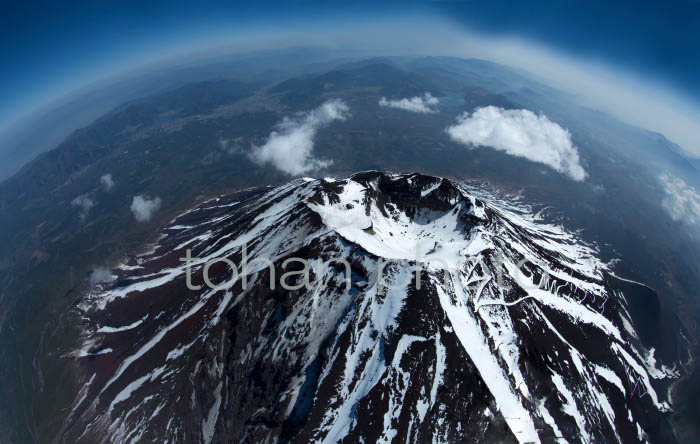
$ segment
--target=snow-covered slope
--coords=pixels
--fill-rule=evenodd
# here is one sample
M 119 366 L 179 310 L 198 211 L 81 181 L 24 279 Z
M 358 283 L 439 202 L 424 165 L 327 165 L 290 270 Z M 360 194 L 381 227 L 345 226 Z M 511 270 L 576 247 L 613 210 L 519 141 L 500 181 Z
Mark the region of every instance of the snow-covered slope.
M 449 180 L 415 174 L 398 175 L 367 171 L 345 180 L 300 179 L 278 188 L 240 193 L 211 201 L 175 219 L 152 251 L 114 270 L 119 280 L 87 296 L 80 306 L 86 320 L 84 348 L 76 353 L 85 374 L 85 386 L 75 402 L 61 439 L 65 442 L 327 442 L 664 442 L 672 438 L 664 415 L 672 409 L 665 393 L 676 372 L 659 364 L 638 339 L 625 295 L 616 289 L 609 267 L 596 258 L 596 250 L 560 227 L 542 223 L 525 209 Z M 237 267 L 238 281 L 230 288 L 211 289 L 203 284 L 204 264 L 214 258 L 227 258 Z M 215 285 L 228 282 L 234 274 L 225 262 L 209 265 L 208 274 Z M 184 257 L 188 248 L 197 260 L 191 267 L 194 290 L 188 288 Z M 303 258 L 313 267 L 306 286 L 301 273 L 302 265 L 288 258 Z M 282 280 L 298 289 L 281 289 Z

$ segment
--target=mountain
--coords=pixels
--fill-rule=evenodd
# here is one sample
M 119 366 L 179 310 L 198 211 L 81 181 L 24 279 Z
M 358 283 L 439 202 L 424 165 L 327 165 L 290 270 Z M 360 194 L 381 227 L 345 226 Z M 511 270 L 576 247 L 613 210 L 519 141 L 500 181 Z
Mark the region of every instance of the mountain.
M 85 321 L 82 348 L 73 355 L 85 383 L 61 432 L 58 442 L 506 442 L 673 442 L 667 418 L 671 408 L 667 387 L 680 373 L 655 360 L 654 350 L 645 348 L 628 304 L 639 285 L 615 276 L 610 266 L 596 259 L 596 250 L 559 226 L 543 224 L 525 208 L 477 187 L 425 175 L 361 172 L 348 179 L 299 179 L 278 188 L 252 189 L 216 198 L 175 218 L 153 248 L 114 269 L 111 282 L 99 285 L 77 305 Z M 189 249 L 193 261 L 182 261 Z
M 75 131 L 91 124 L 101 117 L 126 104 L 174 94 L 184 98 L 181 88 L 192 90 L 191 86 L 210 84 L 216 86 L 220 80 L 231 79 L 250 84 L 282 81 L 292 75 L 299 75 L 324 69 L 331 69 L 346 59 L 339 59 L 327 50 L 308 48 L 288 48 L 281 50 L 272 50 L 233 54 L 215 55 L 188 61 L 179 60 L 175 65 L 166 64 L 154 69 L 137 70 L 122 76 L 112 77 L 72 92 L 45 107 L 26 116 L 0 133 L 0 183 L 9 178 L 40 154 L 52 150 Z M 208 100 L 207 90 L 202 97 L 192 97 L 196 101 Z

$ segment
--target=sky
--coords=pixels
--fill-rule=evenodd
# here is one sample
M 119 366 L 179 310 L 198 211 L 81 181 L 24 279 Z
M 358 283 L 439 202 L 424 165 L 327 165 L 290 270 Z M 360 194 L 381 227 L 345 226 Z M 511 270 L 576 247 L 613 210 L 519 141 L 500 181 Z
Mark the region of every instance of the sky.
M 573 0 L 512 2 L 503 0 L 370 2 L 361 0 L 350 5 L 325 1 L 247 2 L 200 1 L 195 3 L 157 0 L 146 2 L 126 0 L 47 2 L 11 2 L 3 2 L 0 12 L 0 61 L 2 80 L 0 87 L 0 131 L 11 127 L 16 120 L 45 104 L 97 80 L 140 66 L 168 55 L 196 52 L 210 47 L 270 35 L 287 42 L 286 29 L 302 43 L 325 42 L 333 32 L 344 33 L 344 43 L 362 39 L 362 28 L 371 21 L 375 32 L 394 26 L 404 28 L 379 40 L 359 42 L 366 47 L 381 45 L 389 52 L 400 34 L 413 37 L 428 52 L 484 58 L 530 70 L 558 86 L 564 86 L 597 104 L 628 122 L 662 132 L 691 152 L 700 154 L 700 144 L 695 145 L 700 99 L 700 58 L 700 0 L 687 0 L 670 2 Z M 471 44 L 456 38 L 460 31 L 471 38 Z M 648 112 L 667 108 L 673 112 Z M 611 93 L 621 99 L 609 100 Z

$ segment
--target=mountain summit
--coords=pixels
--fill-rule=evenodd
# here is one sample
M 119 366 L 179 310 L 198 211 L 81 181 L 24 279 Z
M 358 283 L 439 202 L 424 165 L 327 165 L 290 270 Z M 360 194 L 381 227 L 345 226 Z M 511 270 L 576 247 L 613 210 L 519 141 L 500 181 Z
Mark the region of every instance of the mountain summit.
M 659 363 L 641 341 L 628 307 L 635 302 L 622 292 L 610 267 L 597 258 L 597 249 L 562 227 L 545 223 L 526 209 L 481 190 L 443 178 L 369 171 L 344 179 L 299 179 L 279 187 L 249 190 L 211 200 L 172 221 L 152 250 L 114 269 L 115 281 L 99 286 L 79 304 L 85 318 L 84 347 L 75 354 L 86 380 L 61 435 L 63 442 L 241 442 L 246 443 L 369 442 L 666 442 L 673 439 L 665 417 L 671 408 L 666 389 L 678 373 Z

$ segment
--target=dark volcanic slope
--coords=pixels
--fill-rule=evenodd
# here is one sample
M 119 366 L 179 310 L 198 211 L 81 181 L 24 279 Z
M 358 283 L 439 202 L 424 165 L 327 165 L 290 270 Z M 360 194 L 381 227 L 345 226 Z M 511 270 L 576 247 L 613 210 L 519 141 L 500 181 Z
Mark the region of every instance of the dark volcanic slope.
M 613 286 L 610 268 L 598 260 L 594 249 L 560 227 L 542 224 L 524 210 L 444 179 L 418 175 L 393 175 L 367 171 L 346 180 L 301 179 L 238 202 L 240 195 L 222 197 L 183 215 L 166 228 L 154 250 L 115 270 L 115 282 L 87 296 L 81 306 L 86 318 L 85 345 L 77 354 L 86 381 L 60 438 L 64 442 L 299 442 L 639 442 L 669 442 L 667 386 L 677 372 L 655 363 L 653 350 L 645 349 L 635 330 L 626 295 Z M 231 288 L 210 289 L 202 284 L 205 261 L 224 257 L 237 264 L 237 274 L 245 274 L 247 286 L 239 278 Z M 219 261 L 207 270 L 218 286 L 232 279 L 231 268 Z M 197 259 L 191 284 L 202 288 L 188 291 L 183 257 L 188 248 Z M 293 257 L 307 259 L 314 269 L 305 286 L 301 261 L 284 262 Z M 273 265 L 251 262 L 252 258 L 270 258 Z M 282 281 L 298 288 L 284 291 Z M 420 285 L 412 272 L 420 268 Z M 247 273 L 243 273 L 244 254 L 248 262 Z

